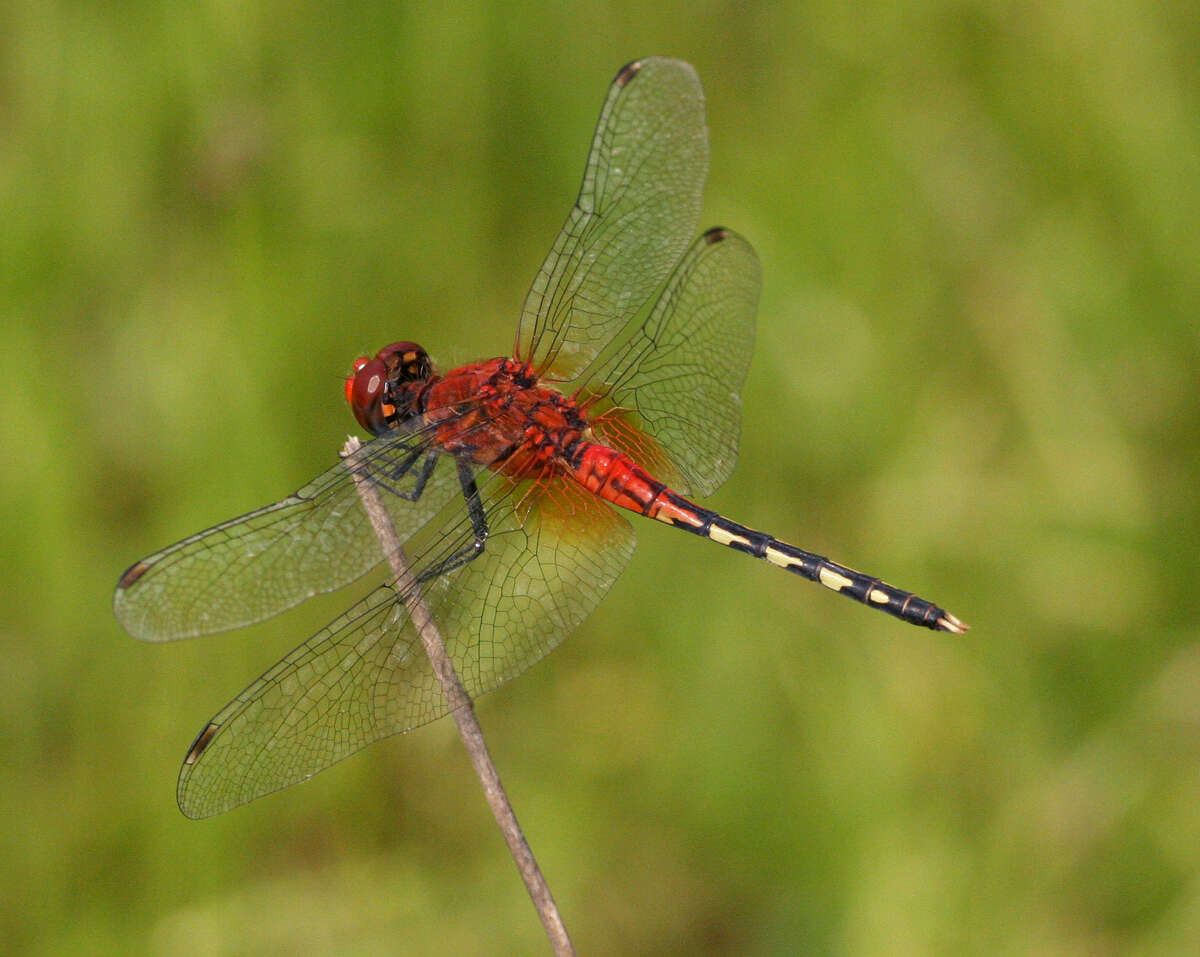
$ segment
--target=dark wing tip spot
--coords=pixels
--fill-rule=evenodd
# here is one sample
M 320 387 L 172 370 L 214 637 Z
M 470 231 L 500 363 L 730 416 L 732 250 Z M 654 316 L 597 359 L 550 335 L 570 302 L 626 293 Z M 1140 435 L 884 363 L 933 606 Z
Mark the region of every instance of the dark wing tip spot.
M 127 569 L 120 577 L 117 587 L 118 591 L 127 589 L 136 583 L 152 566 L 144 561 L 139 561 Z
M 713 245 L 727 239 L 730 235 L 730 231 L 724 227 L 718 226 L 714 226 L 706 231 L 702 237 L 707 245 Z
M 639 71 L 642 67 L 644 61 L 636 60 L 627 64 L 619 70 L 614 81 L 614 85 L 622 87 L 628 84 Z
M 197 737 L 189 750 L 185 759 L 185 765 L 193 765 L 199 758 L 206 749 L 219 729 L 220 725 L 213 723 L 209 723 Z

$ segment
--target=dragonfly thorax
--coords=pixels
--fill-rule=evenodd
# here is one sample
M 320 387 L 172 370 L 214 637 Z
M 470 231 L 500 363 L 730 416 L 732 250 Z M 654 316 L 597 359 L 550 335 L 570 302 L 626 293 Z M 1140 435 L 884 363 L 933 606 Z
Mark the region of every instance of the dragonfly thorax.
M 434 372 L 431 360 L 425 350 L 415 342 L 401 341 L 389 345 L 379 351 L 372 360 L 362 356 L 353 363 L 354 373 L 345 380 L 346 397 L 358 422 L 369 432 L 378 435 L 416 413 L 415 402 L 422 388 L 433 378 Z

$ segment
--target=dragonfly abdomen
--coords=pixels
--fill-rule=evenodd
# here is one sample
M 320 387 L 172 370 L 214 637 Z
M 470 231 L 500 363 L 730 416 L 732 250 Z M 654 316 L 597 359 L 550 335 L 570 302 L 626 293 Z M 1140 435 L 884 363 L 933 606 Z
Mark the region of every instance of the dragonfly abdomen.
M 716 542 L 763 559 L 771 563 L 914 625 L 960 634 L 967 630 L 967 626 L 942 608 L 914 594 L 895 587 L 883 581 L 729 520 L 719 514 L 699 507 L 668 490 L 663 494 L 673 511 L 690 513 L 689 520 L 682 522 L 671 520 L 672 524 Z
M 912 624 L 961 635 L 968 627 L 942 608 L 914 594 L 753 529 L 743 526 L 692 502 L 658 482 L 627 456 L 605 446 L 578 442 L 572 457 L 572 475 L 593 493 L 614 504 L 674 526 L 771 563 Z

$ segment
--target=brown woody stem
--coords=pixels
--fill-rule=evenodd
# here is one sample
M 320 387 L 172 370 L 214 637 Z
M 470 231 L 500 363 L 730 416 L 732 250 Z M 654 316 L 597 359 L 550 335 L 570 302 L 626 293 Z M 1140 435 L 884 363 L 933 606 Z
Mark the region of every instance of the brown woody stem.
M 459 679 L 436 624 L 429 613 L 389 514 L 376 487 L 368 478 L 355 471 L 354 479 L 358 493 L 395 578 L 395 587 L 410 614 L 458 728 L 461 739 L 483 788 L 484 794 L 535 906 L 556 955 L 574 955 L 574 948 L 546 881 L 519 824 L 490 755 L 470 697 Z M 350 437 L 341 453 L 345 460 L 361 447 L 357 438 Z

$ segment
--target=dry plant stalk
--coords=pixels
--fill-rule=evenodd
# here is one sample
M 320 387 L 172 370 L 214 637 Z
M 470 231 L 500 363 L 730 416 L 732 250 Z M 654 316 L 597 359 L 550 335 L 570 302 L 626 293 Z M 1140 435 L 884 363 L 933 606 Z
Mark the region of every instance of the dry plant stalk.
M 425 649 L 489 805 L 535 906 L 556 955 L 574 955 L 575 951 L 550 890 L 516 817 L 489 752 L 470 697 L 459 679 L 436 624 L 432 619 L 415 580 L 395 528 L 376 487 L 368 478 L 356 472 L 353 476 L 357 491 L 394 576 L 397 593 L 401 596 Z M 340 453 L 345 460 L 361 447 L 359 440 L 351 436 Z

